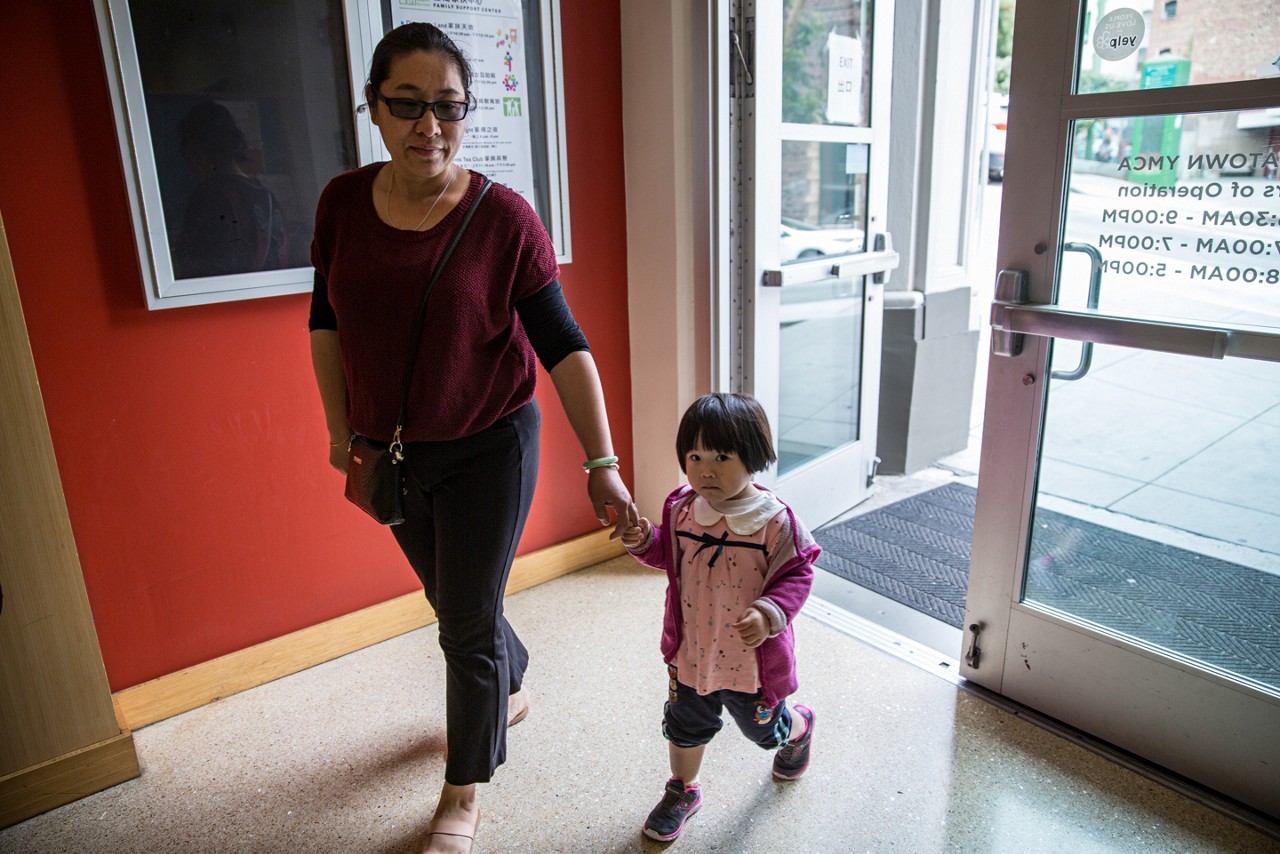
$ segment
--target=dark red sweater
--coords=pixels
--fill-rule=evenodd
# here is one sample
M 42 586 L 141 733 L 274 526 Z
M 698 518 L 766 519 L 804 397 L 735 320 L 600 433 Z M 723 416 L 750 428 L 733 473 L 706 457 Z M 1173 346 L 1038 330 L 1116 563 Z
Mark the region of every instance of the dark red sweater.
M 535 354 L 515 312 L 515 303 L 543 288 L 560 275 L 554 249 L 539 218 L 523 198 L 506 187 L 495 183 L 480 205 L 429 300 L 402 439 L 406 441 L 448 440 L 477 433 L 532 400 L 536 377 Z M 351 428 L 362 435 L 387 442 L 394 432 L 412 329 L 425 285 L 446 245 L 478 193 L 484 177 L 474 172 L 463 200 L 440 223 L 423 233 L 396 229 L 379 220 L 372 198 L 372 181 L 383 164 L 377 163 L 336 176 L 324 190 L 318 203 L 311 261 L 327 285 L 327 297 L 335 316 L 348 387 L 348 410 Z

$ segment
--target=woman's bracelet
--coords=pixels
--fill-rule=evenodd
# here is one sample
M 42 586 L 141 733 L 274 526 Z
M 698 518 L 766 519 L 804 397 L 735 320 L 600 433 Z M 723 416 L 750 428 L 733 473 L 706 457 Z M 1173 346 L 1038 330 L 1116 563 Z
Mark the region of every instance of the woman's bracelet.
M 582 463 L 582 468 L 588 473 L 592 470 L 598 468 L 611 468 L 618 470 L 618 456 L 607 456 L 589 460 Z
M 352 433 L 345 439 L 338 442 L 331 442 L 330 445 L 331 448 L 335 448 L 344 445 L 349 445 L 352 439 L 356 435 Z

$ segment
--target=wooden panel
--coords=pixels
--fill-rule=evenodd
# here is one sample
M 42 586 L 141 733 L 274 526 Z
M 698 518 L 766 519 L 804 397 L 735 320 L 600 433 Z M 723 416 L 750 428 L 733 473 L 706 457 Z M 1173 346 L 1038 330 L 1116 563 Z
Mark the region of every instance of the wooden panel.
M 140 772 L 131 733 L 121 733 L 110 739 L 0 778 L 0 828 L 6 827 L 49 810 L 139 776 Z
M 0 520 L 0 587 L 4 596 L 0 617 L 0 733 L 0 775 L 5 775 L 119 735 L 54 455 L 4 229 L 0 219 Z
M 126 727 L 135 729 L 319 664 L 432 623 L 436 616 L 420 592 L 406 595 L 117 692 L 114 696 Z M 516 558 L 507 588 L 508 595 L 620 555 L 624 550 L 619 541 L 608 540 L 609 528 Z

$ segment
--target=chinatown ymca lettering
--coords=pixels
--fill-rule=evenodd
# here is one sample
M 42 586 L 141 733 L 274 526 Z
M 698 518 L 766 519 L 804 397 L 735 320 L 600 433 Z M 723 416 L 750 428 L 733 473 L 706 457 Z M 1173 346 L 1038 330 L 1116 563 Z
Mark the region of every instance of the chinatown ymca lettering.
M 1280 155 L 1272 151 L 1260 152 L 1221 154 L 1202 153 L 1185 157 L 1185 165 L 1188 170 L 1196 171 L 1205 169 L 1214 170 L 1228 169 L 1232 171 L 1270 169 L 1280 168 Z M 1139 155 L 1124 156 L 1117 165 L 1118 171 L 1162 171 L 1176 168 L 1184 155 Z

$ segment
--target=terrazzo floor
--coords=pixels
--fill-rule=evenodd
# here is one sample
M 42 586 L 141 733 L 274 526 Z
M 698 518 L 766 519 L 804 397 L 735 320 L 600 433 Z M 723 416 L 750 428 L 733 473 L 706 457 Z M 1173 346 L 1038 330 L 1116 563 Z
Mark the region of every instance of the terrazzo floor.
M 803 615 L 796 623 L 801 688 L 796 697 L 819 714 L 812 764 L 804 779 L 781 784 L 770 779 L 770 755 L 747 743 L 730 724 L 709 747 L 702 775 L 705 804 L 676 842 L 662 845 L 642 837 L 640 826 L 667 779 L 666 748 L 659 726 L 666 676 L 657 651 L 664 579 L 622 557 L 509 597 L 507 613 L 534 655 L 528 679 L 533 705 L 529 718 L 510 731 L 508 762 L 484 790 L 476 852 L 702 852 L 1277 852 L 1280 842 L 973 696 L 955 685 Z M 443 662 L 431 626 L 136 731 L 135 736 L 142 777 L 0 831 L 0 852 L 406 852 L 418 850 L 443 771 Z

